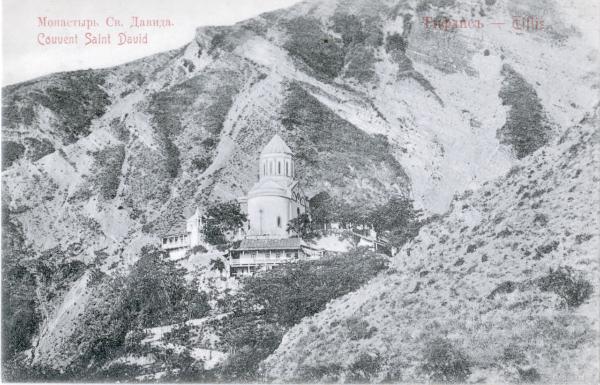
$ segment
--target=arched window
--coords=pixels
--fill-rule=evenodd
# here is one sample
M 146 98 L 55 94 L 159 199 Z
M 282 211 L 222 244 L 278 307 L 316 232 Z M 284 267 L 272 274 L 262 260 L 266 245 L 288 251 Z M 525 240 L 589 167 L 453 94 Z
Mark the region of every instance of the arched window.
M 281 175 L 281 163 L 279 160 L 278 165 L 278 175 Z
M 278 216 L 277 219 L 277 226 L 280 227 L 281 227 L 281 217 Z

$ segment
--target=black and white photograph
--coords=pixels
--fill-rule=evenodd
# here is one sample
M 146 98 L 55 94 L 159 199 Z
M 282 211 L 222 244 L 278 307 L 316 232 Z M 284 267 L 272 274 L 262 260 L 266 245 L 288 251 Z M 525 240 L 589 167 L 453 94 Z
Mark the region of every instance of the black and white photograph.
M 390 384 L 599 384 L 600 376 L 600 2 L 594 0 L 58 0 L 2 0 L 1 215 L 1 382 L 16 383 Z

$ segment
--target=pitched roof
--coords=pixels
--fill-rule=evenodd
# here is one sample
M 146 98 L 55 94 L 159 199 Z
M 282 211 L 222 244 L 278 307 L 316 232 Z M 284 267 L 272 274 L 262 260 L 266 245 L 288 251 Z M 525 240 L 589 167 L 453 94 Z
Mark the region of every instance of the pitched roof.
M 287 250 L 300 249 L 303 244 L 302 240 L 299 238 L 285 238 L 281 239 L 243 239 L 240 244 L 240 246 L 235 250 Z
M 260 155 L 284 153 L 293 154 L 291 150 L 280 136 L 277 134 L 273 136 L 273 137 L 263 149 Z
M 164 237 L 179 235 L 183 235 L 187 234 L 187 224 L 185 220 L 179 220 L 173 224 L 170 228 L 162 233 L 161 236 Z

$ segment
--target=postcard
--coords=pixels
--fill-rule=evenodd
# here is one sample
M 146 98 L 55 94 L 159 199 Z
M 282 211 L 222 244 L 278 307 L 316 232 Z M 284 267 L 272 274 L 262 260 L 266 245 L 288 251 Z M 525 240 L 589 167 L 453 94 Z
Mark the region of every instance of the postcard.
M 484 383 L 599 384 L 600 378 L 600 3 L 593 0 L 185 0 L 175 1 L 5 0 L 2 5 L 2 238 L 2 382 L 121 383 Z

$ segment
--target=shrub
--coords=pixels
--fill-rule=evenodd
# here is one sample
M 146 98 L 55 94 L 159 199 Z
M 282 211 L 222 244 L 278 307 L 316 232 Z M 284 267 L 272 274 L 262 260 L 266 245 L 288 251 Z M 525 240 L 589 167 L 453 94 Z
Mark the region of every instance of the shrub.
M 464 382 L 470 374 L 472 365 L 467 356 L 460 350 L 453 346 L 449 340 L 442 338 L 436 338 L 427 344 L 423 352 L 423 362 L 420 369 L 425 374 L 432 380 L 438 382 Z
M 101 71 L 88 70 L 55 74 L 55 81 L 42 92 L 33 94 L 34 101 L 54 112 L 59 121 L 57 128 L 64 132 L 67 143 L 72 143 L 81 137 L 89 134 L 91 121 L 103 115 L 110 102 L 109 96 L 102 88 L 105 82 L 105 76 Z
M 397 33 L 393 33 L 395 34 L 391 34 L 386 37 L 385 48 L 387 52 L 396 51 L 405 52 L 406 49 L 408 44 L 407 43 L 405 39 L 399 34 Z
M 543 227 L 547 225 L 548 221 L 548 219 L 547 215 L 541 213 L 537 213 L 534 218 L 533 222 L 534 224 L 538 224 Z
M 591 295 L 593 291 L 593 287 L 591 283 L 583 278 L 574 276 L 574 274 L 571 268 L 566 267 L 555 270 L 550 269 L 548 274 L 538 279 L 537 282 L 538 287 L 543 291 L 553 292 L 563 299 L 568 306 L 573 307 L 577 307 L 587 300 Z
M 208 250 L 202 245 L 197 245 L 193 247 L 187 252 L 190 254 L 206 253 Z
M 42 320 L 42 315 L 39 310 L 38 298 L 36 294 L 36 287 L 35 272 L 28 268 L 4 248 L 2 260 L 2 361 L 5 362 L 11 359 L 13 355 L 30 347 L 32 337 L 37 333 L 39 324 Z
M 349 59 L 345 70 L 344 77 L 349 78 L 353 78 L 364 83 L 374 79 L 376 75 L 374 63 L 375 63 L 375 58 L 374 51 L 370 48 L 359 46 L 353 49 L 349 54 Z
M 32 161 L 36 161 L 40 159 L 49 154 L 54 153 L 55 149 L 51 142 L 47 139 L 39 140 L 35 138 L 28 137 L 28 138 L 23 139 L 28 149 L 28 158 Z
M 182 322 L 191 318 L 199 318 L 205 316 L 210 309 L 207 296 L 197 291 L 197 282 L 186 282 L 183 269 L 177 267 L 175 263 L 166 259 L 166 254 L 157 248 L 145 246 L 142 250 L 139 260 L 134 264 L 128 277 L 113 277 L 105 276 L 102 282 L 95 287 L 95 292 L 81 317 L 81 327 L 75 332 L 73 339 L 78 345 L 79 355 L 76 364 L 86 368 L 91 359 L 98 364 L 114 358 L 115 353 L 123 349 L 126 344 L 135 345 L 135 341 L 126 341 L 128 334 L 133 329 L 137 340 L 143 336 L 138 329 Z
M 314 261 L 309 261 L 287 264 L 255 276 L 244 279 L 243 286 L 237 294 L 223 302 L 227 307 L 222 310 L 231 314 L 216 327 L 223 332 L 222 342 L 230 349 L 236 352 L 219 370 L 224 379 L 236 382 L 257 381 L 259 363 L 276 350 L 286 331 L 305 317 L 313 315 L 322 310 L 329 301 L 355 290 L 387 266 L 387 258 L 370 253 L 364 254 L 351 254 Z M 333 375 L 338 372 L 339 367 L 307 368 L 302 380 L 321 379 L 327 373 Z M 374 333 L 377 329 L 369 328 L 366 333 Z
M 369 252 L 357 253 L 348 253 L 335 257 L 330 257 L 315 261 L 303 261 L 283 266 L 278 269 L 274 269 L 246 280 L 244 290 L 250 298 L 265 309 L 266 314 L 285 326 L 293 326 L 303 318 L 315 314 L 324 309 L 326 304 L 332 299 L 339 297 L 357 289 L 381 271 L 387 268 L 388 261 L 386 257 Z
M 368 339 L 375 333 L 377 332 L 377 327 L 369 327 L 369 323 L 365 320 L 354 317 L 346 320 L 346 325 L 349 331 L 349 339 L 352 340 Z
M 298 371 L 300 373 L 297 379 L 294 379 L 294 382 L 299 383 L 305 382 L 312 383 L 334 383 L 338 382 L 340 375 L 343 371 L 343 367 L 339 364 L 331 363 L 333 364 L 313 366 L 304 365 L 299 368 Z
M 193 168 L 201 172 L 204 172 L 210 165 L 212 161 L 209 157 L 197 157 L 192 159 L 191 163 Z
M 497 294 L 512 293 L 518 286 L 515 282 L 509 281 L 505 281 L 500 284 L 488 295 L 488 299 L 493 299 Z
M 541 377 L 537 369 L 535 368 L 531 368 L 527 369 L 517 368 L 520 378 L 521 381 L 527 383 L 540 381 Z
M 178 174 L 180 169 L 180 154 L 179 150 L 172 140 L 168 135 L 161 135 L 162 139 L 163 147 L 163 151 L 165 158 L 165 167 L 167 172 L 171 178 L 175 178 Z
M 381 357 L 378 355 L 371 355 L 364 353 L 359 356 L 357 360 L 348 367 L 348 374 L 346 378 L 346 382 L 351 383 L 369 383 L 381 368 Z
M 13 162 L 17 160 L 22 157 L 25 151 L 25 147 L 21 144 L 17 142 L 11 141 L 2 141 L 2 170 L 3 170 L 11 166 Z
M 518 364 L 522 364 L 526 361 L 526 357 L 523 351 L 523 349 L 513 344 L 510 344 L 504 348 L 502 359 L 503 361 L 510 362 Z
M 284 47 L 291 55 L 300 59 L 318 74 L 331 79 L 336 77 L 340 72 L 344 65 L 344 52 L 342 46 L 338 43 L 334 37 L 323 32 L 321 24 L 318 19 L 307 17 L 299 17 L 288 21 L 287 27 L 289 38 Z
M 286 98 L 281 111 L 281 121 L 287 131 L 284 138 L 296 154 L 298 174 L 307 189 L 318 189 L 325 185 L 329 186 L 328 191 L 332 191 L 346 202 L 351 195 L 367 207 L 384 199 L 371 195 L 388 190 L 385 186 L 388 180 L 390 186 L 401 185 L 400 180 L 408 180 L 403 168 L 391 154 L 391 148 L 385 136 L 368 134 L 338 116 L 303 88 L 303 85 L 297 82 L 291 82 L 286 91 Z M 349 183 L 354 177 L 378 187 L 380 191 L 374 191 L 363 197 L 356 197 L 356 192 L 344 195 L 346 191 L 350 192 Z M 384 170 L 375 176 L 373 170 Z M 386 191 L 379 196 L 387 196 L 390 191 Z M 386 175 L 383 181 L 381 175 Z
M 509 106 L 508 116 L 504 125 L 497 133 L 501 143 L 511 145 L 515 152 L 517 158 L 520 159 L 532 153 L 539 148 L 548 143 L 550 138 L 551 128 L 538 96 L 534 88 L 519 74 L 510 66 L 505 64 L 502 69 L 501 73 L 504 77 L 504 82 L 499 94 L 503 104 Z
M 121 176 L 121 170 L 125 157 L 125 145 L 117 145 L 104 148 L 95 154 L 94 159 L 94 163 L 92 167 L 93 182 L 95 186 L 99 191 L 101 197 L 107 200 L 115 199 L 120 184 Z

